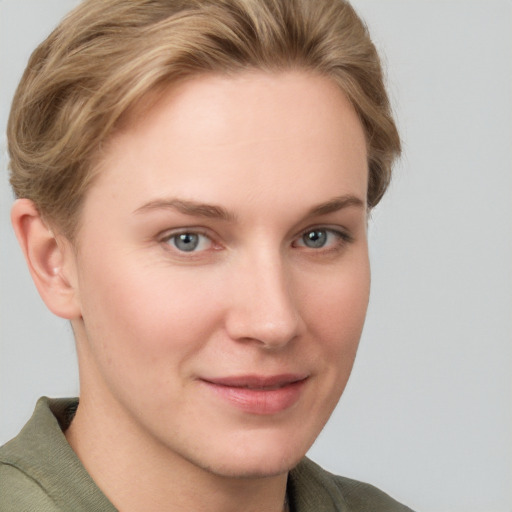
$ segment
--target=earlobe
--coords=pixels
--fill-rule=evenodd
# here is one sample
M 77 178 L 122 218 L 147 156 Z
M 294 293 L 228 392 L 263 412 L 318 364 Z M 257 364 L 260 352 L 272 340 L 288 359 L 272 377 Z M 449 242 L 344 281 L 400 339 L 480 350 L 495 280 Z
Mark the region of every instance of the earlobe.
M 80 317 L 80 307 L 78 299 L 75 258 L 71 244 L 66 238 L 55 235 L 42 219 L 40 214 L 34 203 L 28 199 L 18 199 L 14 204 L 11 211 L 11 220 L 16 236 L 24 254 L 32 278 L 44 302 L 51 311 L 58 316 L 68 319 L 75 319 Z

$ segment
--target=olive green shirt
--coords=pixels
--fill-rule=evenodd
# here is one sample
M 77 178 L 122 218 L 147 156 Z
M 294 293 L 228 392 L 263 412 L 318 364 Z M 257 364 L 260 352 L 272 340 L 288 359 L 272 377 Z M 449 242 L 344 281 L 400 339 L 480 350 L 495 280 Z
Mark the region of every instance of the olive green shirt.
M 77 399 L 50 399 L 43 397 L 37 403 L 34 414 L 18 436 L 0 448 L 0 512 L 116 512 L 115 508 L 97 486 L 85 469 L 66 440 L 63 432 L 69 425 L 77 406 Z M 290 472 L 287 491 L 291 512 L 412 512 L 409 508 L 403 506 L 381 491 L 370 485 L 330 474 L 308 459 L 304 459 L 297 467 Z

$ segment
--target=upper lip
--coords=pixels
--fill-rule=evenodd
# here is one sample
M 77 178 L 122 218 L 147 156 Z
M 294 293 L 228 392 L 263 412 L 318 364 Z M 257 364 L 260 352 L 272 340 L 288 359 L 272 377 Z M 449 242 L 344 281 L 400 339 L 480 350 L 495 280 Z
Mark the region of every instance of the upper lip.
M 277 389 L 306 379 L 308 375 L 302 374 L 283 374 L 267 376 L 251 374 L 249 375 L 243 375 L 213 378 L 206 378 L 200 379 L 206 382 L 220 386 L 255 389 Z

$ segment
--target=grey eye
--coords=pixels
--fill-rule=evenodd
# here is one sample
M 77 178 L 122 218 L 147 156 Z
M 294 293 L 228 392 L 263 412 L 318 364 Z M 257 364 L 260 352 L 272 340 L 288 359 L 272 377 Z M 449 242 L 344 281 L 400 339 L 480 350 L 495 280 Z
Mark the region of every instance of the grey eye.
M 306 233 L 302 236 L 302 240 L 305 246 L 311 248 L 322 248 L 326 244 L 328 237 L 327 230 L 313 230 Z
M 200 235 L 192 233 L 181 233 L 183 234 L 176 235 L 171 238 L 175 247 L 181 251 L 188 252 L 194 251 L 199 245 L 200 239 Z

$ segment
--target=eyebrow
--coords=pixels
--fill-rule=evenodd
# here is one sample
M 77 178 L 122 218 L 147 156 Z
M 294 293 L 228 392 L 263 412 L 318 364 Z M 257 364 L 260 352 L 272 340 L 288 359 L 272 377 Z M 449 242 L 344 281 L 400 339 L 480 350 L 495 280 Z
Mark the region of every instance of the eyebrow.
M 136 209 L 133 213 L 142 213 L 154 210 L 166 209 L 176 210 L 186 215 L 210 218 L 219 219 L 231 222 L 235 221 L 236 217 L 234 214 L 219 206 L 180 199 L 171 198 L 169 199 L 159 199 L 151 201 Z
M 365 204 L 363 200 L 353 195 L 345 195 L 341 196 L 335 197 L 324 203 L 322 203 L 312 208 L 309 212 L 309 216 L 315 216 L 324 215 L 338 211 L 349 207 L 353 207 L 364 208 Z
M 236 215 L 220 206 L 203 203 L 187 200 L 172 198 L 167 199 L 158 199 L 151 201 L 136 209 L 134 212 L 136 214 L 154 210 L 168 210 L 166 209 L 176 210 L 186 215 L 209 218 L 218 219 L 230 222 L 236 221 Z M 310 209 L 306 217 L 326 215 L 349 207 L 355 207 L 364 208 L 364 201 L 357 197 L 352 195 L 344 195 L 333 198 Z

